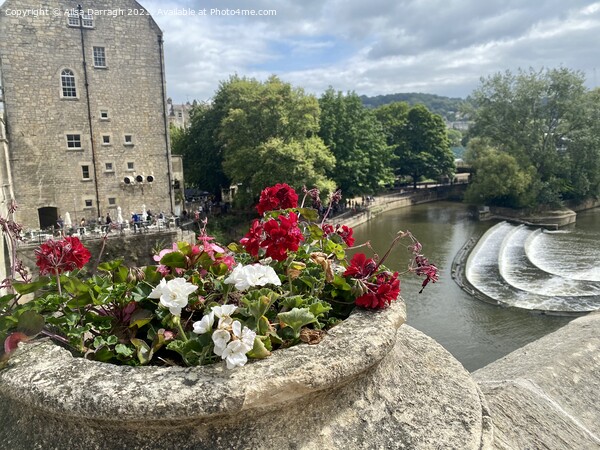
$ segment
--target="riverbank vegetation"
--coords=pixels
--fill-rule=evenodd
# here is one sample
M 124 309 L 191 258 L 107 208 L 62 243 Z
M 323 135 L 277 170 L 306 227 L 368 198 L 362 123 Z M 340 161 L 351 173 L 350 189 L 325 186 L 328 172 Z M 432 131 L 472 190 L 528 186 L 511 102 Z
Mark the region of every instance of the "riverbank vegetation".
M 186 184 L 209 191 L 219 197 L 221 190 L 234 184 L 238 186 L 236 202 L 241 205 L 248 205 L 255 201 L 263 186 L 279 183 L 287 183 L 299 188 L 305 185 L 311 188 L 315 186 L 325 195 L 341 188 L 346 197 L 373 194 L 394 183 L 397 176 L 411 176 L 416 184 L 421 178 L 451 177 L 455 169 L 444 120 L 421 105 L 411 107 L 406 103 L 397 103 L 372 110 L 364 106 L 355 92 L 342 93 L 331 88 L 318 98 L 273 76 L 263 82 L 235 75 L 221 83 L 210 104 L 199 104 L 191 111 L 191 126 L 182 133 L 175 132 L 172 140 L 173 152 L 184 156 Z
M 470 114 L 474 122 L 468 133 L 468 149 L 464 158 L 475 168 L 475 174 L 466 194 L 466 200 L 472 203 L 521 208 L 558 207 L 564 200 L 579 201 L 600 195 L 600 89 L 588 90 L 582 73 L 565 68 L 498 73 L 483 80 L 471 97 L 473 107 Z

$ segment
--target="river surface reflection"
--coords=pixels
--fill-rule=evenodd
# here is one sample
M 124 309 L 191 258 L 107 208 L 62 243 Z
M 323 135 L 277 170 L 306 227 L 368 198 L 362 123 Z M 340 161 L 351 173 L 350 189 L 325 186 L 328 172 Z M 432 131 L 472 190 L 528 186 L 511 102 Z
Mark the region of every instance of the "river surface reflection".
M 459 203 L 439 202 L 390 211 L 365 224 L 356 227 L 354 233 L 357 243 L 369 240 L 377 253 L 383 255 L 398 230 L 409 230 L 422 242 L 424 254 L 440 268 L 440 280 L 435 284 L 427 286 L 423 293 L 419 294 L 421 279 L 411 275 L 403 275 L 401 283 L 402 295 L 407 305 L 408 324 L 434 338 L 449 351 L 470 371 L 480 368 L 520 347 L 549 333 L 568 323 L 572 318 L 541 315 L 516 309 L 498 307 L 481 302 L 463 291 L 451 278 L 451 266 L 454 257 L 469 238 L 480 235 L 497 222 L 479 222 L 470 215 L 466 206 Z M 588 233 L 600 233 L 599 227 L 600 209 L 580 213 L 576 226 Z M 411 256 L 401 248 L 396 248 L 386 263 L 389 268 L 399 269 L 406 266 Z

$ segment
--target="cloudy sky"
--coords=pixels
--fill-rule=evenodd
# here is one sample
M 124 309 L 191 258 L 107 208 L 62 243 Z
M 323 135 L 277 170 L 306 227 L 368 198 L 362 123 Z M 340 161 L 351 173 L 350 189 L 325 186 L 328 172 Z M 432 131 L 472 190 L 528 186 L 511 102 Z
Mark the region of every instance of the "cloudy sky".
M 366 0 L 140 0 L 164 31 L 168 92 L 175 101 L 209 100 L 220 82 L 233 73 L 263 79 L 275 73 L 284 80 L 318 95 L 331 85 L 337 90 L 353 90 L 360 94 L 372 95 L 402 92 L 421 92 L 452 96 L 465 97 L 477 86 L 480 77 L 508 69 L 554 67 L 562 66 L 584 71 L 590 87 L 596 87 L 600 81 L 600 44 L 600 2 L 576 0 Z M 233 9 L 276 10 L 276 16 L 211 16 L 211 9 Z M 179 8 L 206 9 L 207 16 L 166 15 L 166 11 Z
M 360 94 L 373 95 L 403 92 L 421 92 L 465 98 L 478 85 L 480 77 L 504 70 L 553 68 L 561 66 L 583 71 L 589 88 L 600 85 L 600 1 L 566 0 L 236 0 L 138 0 L 152 15 L 164 32 L 168 93 L 176 102 L 211 99 L 220 82 L 235 73 L 263 80 L 272 74 L 318 95 L 329 86 L 341 91 L 353 90 Z M 218 15 L 216 10 L 271 10 L 270 15 L 256 16 Z M 183 10 L 196 12 L 196 16 L 184 15 Z M 93 0 L 81 1 L 84 6 L 93 5 Z

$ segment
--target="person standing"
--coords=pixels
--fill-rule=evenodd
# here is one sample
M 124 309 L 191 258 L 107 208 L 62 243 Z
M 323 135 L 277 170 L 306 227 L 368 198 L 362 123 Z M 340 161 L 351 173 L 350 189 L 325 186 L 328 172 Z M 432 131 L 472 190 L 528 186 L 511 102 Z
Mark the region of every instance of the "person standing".
M 112 222 L 112 219 L 109 212 L 108 211 L 105 220 L 105 224 L 103 227 L 104 232 L 108 233 L 110 230 L 110 226 Z

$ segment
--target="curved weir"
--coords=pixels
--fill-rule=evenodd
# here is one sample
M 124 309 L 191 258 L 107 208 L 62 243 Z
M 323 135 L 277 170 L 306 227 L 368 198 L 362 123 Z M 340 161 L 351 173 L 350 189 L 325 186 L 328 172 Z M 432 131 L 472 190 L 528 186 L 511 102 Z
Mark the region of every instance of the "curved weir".
M 590 247 L 580 235 L 574 240 L 568 232 L 546 233 L 521 225 L 517 226 L 502 222 L 489 229 L 481 238 L 468 257 L 465 270 L 466 279 L 477 290 L 499 304 L 537 311 L 573 313 L 592 311 L 600 308 L 600 282 L 592 279 L 598 272 L 598 261 L 600 261 L 600 244 Z M 573 255 L 565 261 L 560 256 L 565 254 Z M 578 259 L 575 255 L 584 255 Z M 574 246 L 576 240 L 579 246 Z

